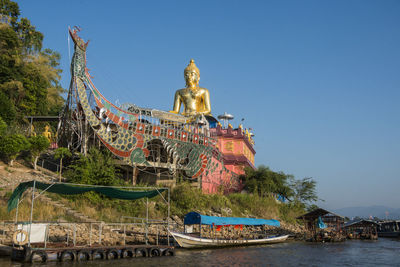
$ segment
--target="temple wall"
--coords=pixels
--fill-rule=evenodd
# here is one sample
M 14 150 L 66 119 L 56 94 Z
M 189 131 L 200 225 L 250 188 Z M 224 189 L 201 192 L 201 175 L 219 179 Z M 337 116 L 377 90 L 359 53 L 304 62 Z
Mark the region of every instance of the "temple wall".
M 204 173 L 202 176 L 201 188 L 203 193 L 211 194 L 218 193 L 224 193 L 237 192 L 241 190 L 241 184 L 239 180 L 234 177 L 238 176 L 232 172 L 235 170 L 234 166 L 226 166 L 229 171 L 227 171 L 223 168 L 223 164 L 216 159 L 217 158 L 212 157 L 212 161 L 219 163 L 217 168 L 211 174 L 211 172 L 206 175 Z
M 244 167 L 247 166 L 255 168 L 254 163 L 255 151 L 253 146 L 254 144 L 245 131 L 241 128 L 234 129 L 231 127 L 224 129 L 219 126 L 215 128 L 211 128 L 210 131 L 212 137 L 217 139 L 217 147 L 220 151 L 222 155 L 223 164 L 219 163 L 218 166 L 213 173 L 203 174 L 201 186 L 203 193 L 219 193 L 238 192 L 242 189 L 242 185 L 239 180 L 238 177 L 244 173 Z M 212 161 L 216 162 L 217 159 L 213 157 Z
M 244 135 L 243 130 L 239 129 L 217 129 L 212 132 L 217 139 L 217 147 L 226 158 L 238 158 L 245 157 L 248 162 L 254 167 L 255 159 L 255 152 L 253 146 L 249 143 L 248 136 Z M 243 165 L 238 162 L 234 165 Z M 244 161 L 241 159 L 237 161 Z
M 244 170 L 244 166 L 242 165 L 225 165 L 226 168 L 231 171 L 237 174 L 237 175 L 241 175 L 245 173 Z

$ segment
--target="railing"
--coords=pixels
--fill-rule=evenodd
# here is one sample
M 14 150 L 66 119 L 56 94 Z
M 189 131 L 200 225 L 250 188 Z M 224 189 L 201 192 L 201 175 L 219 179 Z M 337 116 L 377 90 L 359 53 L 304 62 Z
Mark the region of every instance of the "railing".
M 167 234 L 166 236 L 167 240 L 170 240 L 170 235 L 168 230 L 174 230 L 178 228 L 178 224 L 169 222 L 166 220 L 150 219 L 138 217 L 122 216 L 120 218 L 120 222 L 123 223 L 123 221 L 128 220 L 132 220 L 134 224 L 138 224 L 142 225 L 145 230 L 145 237 L 147 241 L 148 239 L 149 234 L 148 230 L 148 226 L 151 225 L 155 225 L 157 229 L 157 246 L 158 244 L 159 234 L 158 236 L 160 226 L 166 230 Z
M 37 165 L 43 168 L 43 169 L 47 169 L 51 171 L 59 173 L 60 167 L 60 165 L 50 161 L 43 159 L 38 159 Z
M 118 243 L 126 244 L 126 242 L 138 244 L 140 243 L 160 245 L 161 244 L 166 244 L 170 245 L 171 242 L 168 230 L 168 225 L 167 221 L 157 220 L 148 220 L 147 223 L 145 218 L 134 218 L 141 222 L 127 223 L 81 222 L 77 223 L 65 222 L 39 221 L 31 224 L 42 224 L 46 225 L 44 234 L 44 238 L 42 242 L 36 242 L 35 247 L 40 247 L 47 248 L 50 243 L 63 243 L 67 246 L 78 246 L 107 245 L 108 242 L 114 245 Z M 13 235 L 19 229 L 23 229 L 22 224 L 29 228 L 29 223 L 21 222 L 5 222 L 0 223 L 0 231 L 1 243 L 10 245 L 15 243 Z M 150 233 L 147 231 L 151 228 L 154 232 Z M 149 236 L 153 237 L 150 240 Z

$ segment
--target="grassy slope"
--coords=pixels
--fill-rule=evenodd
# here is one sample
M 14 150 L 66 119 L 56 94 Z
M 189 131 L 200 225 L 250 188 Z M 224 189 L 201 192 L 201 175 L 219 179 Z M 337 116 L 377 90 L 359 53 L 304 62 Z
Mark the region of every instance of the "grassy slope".
M 238 194 L 222 195 L 218 194 L 210 195 L 203 194 L 197 189 L 193 188 L 188 184 L 183 184 L 174 188 L 171 193 L 171 215 L 177 215 L 182 218 L 187 212 L 194 211 L 209 215 L 220 214 L 223 216 L 234 216 L 241 217 L 254 216 L 258 218 L 277 219 L 291 223 L 295 222 L 294 218 L 305 212 L 300 208 L 278 203 L 273 198 L 261 198 L 255 195 L 249 194 Z M 48 196 L 73 208 L 94 219 L 101 220 L 108 222 L 117 222 L 121 220 L 121 216 L 142 217 L 146 217 L 146 199 L 132 201 L 109 199 L 90 193 L 84 195 L 68 198 L 58 195 L 47 193 Z M 73 219 L 54 207 L 43 202 L 40 198 L 35 201 L 34 220 L 45 221 L 43 220 L 53 221 L 59 219 L 70 221 Z M 161 219 L 167 217 L 167 206 L 162 198 L 159 196 L 149 200 L 149 217 Z M 28 194 L 21 204 L 19 210 L 19 220 L 28 220 L 30 213 L 30 199 Z M 0 220 L 15 220 L 15 210 L 8 214 L 6 208 L 6 198 L 0 200 Z
M 37 199 L 34 203 L 33 217 L 34 221 L 56 221 L 59 219 L 70 221 L 74 221 L 72 217 L 68 216 L 62 211 L 59 210 L 55 207 Z M 29 221 L 30 217 L 31 204 L 31 200 L 29 198 L 25 198 L 19 206 L 18 211 L 18 221 Z M 14 221 L 16 213 L 16 209 L 15 209 L 9 213 L 7 210 L 7 198 L 2 198 L 0 201 L 0 221 Z
M 296 217 L 305 212 L 302 208 L 291 205 L 280 204 L 271 198 L 263 198 L 250 194 L 242 194 L 238 193 L 227 195 L 218 194 L 210 195 L 202 194 L 199 189 L 193 188 L 188 183 L 183 183 L 171 190 L 171 215 L 177 215 L 182 218 L 187 213 L 191 211 L 197 211 L 203 214 L 212 215 L 219 214 L 223 216 L 234 216 L 241 217 L 254 216 L 258 218 L 277 219 L 290 223 L 294 223 Z M 91 193 L 87 193 L 81 196 L 67 197 L 50 193 L 46 193 L 46 195 L 94 219 L 109 222 L 119 222 L 122 216 L 141 217 L 146 217 L 146 200 L 144 199 L 134 201 L 110 199 Z M 65 214 L 62 210 L 50 205 L 38 198 L 35 202 L 33 218 L 37 221 L 54 221 L 60 219 L 73 222 L 74 218 Z M 167 217 L 167 205 L 162 197 L 158 196 L 149 200 L 149 217 L 152 218 L 162 219 Z M 10 213 L 7 212 L 7 201 L 12 192 L 7 192 L 4 197 L 0 197 L 0 221 L 11 220 L 15 220 L 15 210 Z M 30 214 L 30 193 L 27 192 L 19 208 L 19 220 L 29 220 Z M 28 176 L 27 172 L 20 167 L 21 170 Z M 3 166 L 2 175 L 6 174 Z M 17 172 L 10 173 L 14 176 Z M 165 199 L 167 198 L 164 192 Z

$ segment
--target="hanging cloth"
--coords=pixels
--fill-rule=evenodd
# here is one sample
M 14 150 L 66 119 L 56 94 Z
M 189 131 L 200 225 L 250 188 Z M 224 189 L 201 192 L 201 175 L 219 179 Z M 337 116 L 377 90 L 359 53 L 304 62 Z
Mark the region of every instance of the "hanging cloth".
M 318 222 L 317 225 L 318 223 L 318 228 L 323 229 L 325 229 L 327 227 L 325 223 L 323 221 L 320 215 L 318 218 Z

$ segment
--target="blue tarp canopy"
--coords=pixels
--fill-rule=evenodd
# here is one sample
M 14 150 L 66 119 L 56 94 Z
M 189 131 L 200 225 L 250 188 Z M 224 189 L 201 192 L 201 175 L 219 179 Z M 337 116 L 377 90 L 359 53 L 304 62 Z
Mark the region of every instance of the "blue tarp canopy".
M 276 220 L 270 219 L 272 220 L 260 219 L 250 218 L 228 217 L 219 217 L 202 215 L 196 212 L 191 212 L 186 214 L 184 218 L 184 224 L 187 225 L 194 224 L 217 225 L 267 225 L 279 227 L 280 226 L 280 222 Z

